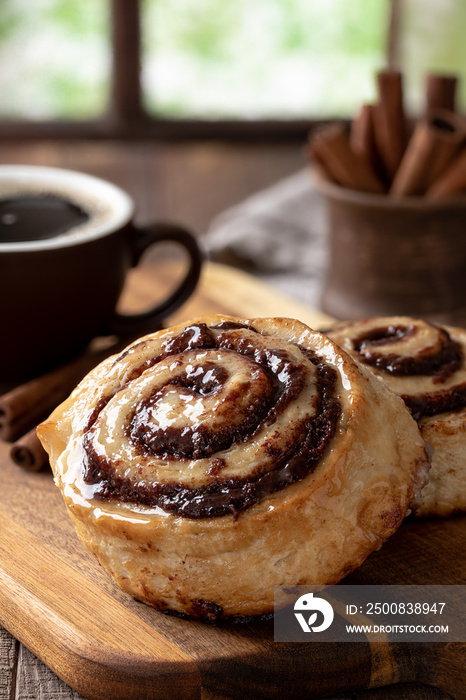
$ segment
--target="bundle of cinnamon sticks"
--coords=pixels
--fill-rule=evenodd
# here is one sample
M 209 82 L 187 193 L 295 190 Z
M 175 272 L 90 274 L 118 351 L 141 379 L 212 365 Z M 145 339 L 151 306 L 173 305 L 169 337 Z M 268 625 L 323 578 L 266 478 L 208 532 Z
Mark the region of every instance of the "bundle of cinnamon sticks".
M 432 200 L 457 194 L 466 191 L 466 118 L 458 112 L 455 106 L 458 78 L 452 75 L 428 74 L 425 85 L 425 107 L 423 115 L 414 122 L 406 117 L 403 94 L 403 77 L 400 71 L 386 70 L 377 74 L 377 102 L 363 105 L 348 127 L 339 123 L 332 124 L 311 135 L 309 141 L 310 154 L 325 178 L 346 188 L 396 197 L 421 195 Z
M 29 471 L 39 471 L 48 464 L 48 456 L 37 438 L 36 431 L 37 424 L 48 416 L 71 392 L 76 385 L 90 370 L 107 357 L 120 351 L 129 343 L 129 338 L 118 342 L 114 339 L 98 339 L 85 353 L 66 363 L 12 389 L 0 397 L 0 439 L 10 443 L 10 457 L 18 465 Z

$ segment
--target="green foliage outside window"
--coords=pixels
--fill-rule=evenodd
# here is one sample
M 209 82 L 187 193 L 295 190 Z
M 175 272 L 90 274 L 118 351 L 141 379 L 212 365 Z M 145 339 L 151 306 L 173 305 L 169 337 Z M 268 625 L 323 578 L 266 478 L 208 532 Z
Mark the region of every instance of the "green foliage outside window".
M 107 0 L 1 0 L 0 21 L 0 117 L 7 118 L 44 119 L 51 118 L 89 118 L 98 117 L 107 105 L 110 66 L 109 7 Z
M 144 68 L 143 76 L 148 107 L 154 113 L 179 116 L 265 118 L 302 118 L 348 114 L 361 101 L 373 97 L 373 73 L 383 66 L 387 15 L 387 0 L 266 0 L 223 2 L 215 0 L 143 0 Z
M 209 119 L 316 118 L 351 116 L 361 103 L 375 97 L 375 72 L 384 67 L 390 0 L 188 0 L 141 0 L 142 58 L 142 82 L 145 108 L 154 116 Z M 1 0 L 0 23 L 0 119 L 98 119 L 108 105 L 111 69 L 110 0 Z M 415 113 L 421 103 L 424 76 L 430 71 L 462 72 L 466 64 L 466 43 L 463 36 L 466 23 L 466 3 L 462 0 L 399 0 L 402 13 L 399 40 L 401 66 L 404 73 L 408 108 Z M 460 84 L 460 107 L 466 103 L 464 84 Z

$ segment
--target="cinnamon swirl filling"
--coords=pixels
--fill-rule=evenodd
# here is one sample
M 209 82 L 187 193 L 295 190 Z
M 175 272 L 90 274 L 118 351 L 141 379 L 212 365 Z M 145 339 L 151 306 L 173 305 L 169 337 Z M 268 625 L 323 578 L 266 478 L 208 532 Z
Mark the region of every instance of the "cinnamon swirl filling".
M 448 329 L 425 321 L 403 317 L 384 318 L 377 318 L 338 326 L 329 332 L 329 336 L 356 357 L 360 361 L 370 366 L 378 373 L 386 378 L 391 388 L 402 397 L 414 418 L 418 420 L 424 416 L 430 416 L 466 407 L 466 380 L 465 359 L 462 344 L 452 337 Z
M 243 511 L 270 494 L 283 489 L 310 474 L 331 442 L 341 410 L 335 392 L 336 372 L 320 358 L 298 344 L 262 334 L 252 327 L 229 322 L 209 327 L 205 323 L 192 324 L 177 335 L 160 340 L 144 340 L 132 346 L 114 361 L 115 381 L 89 418 L 83 440 L 84 462 L 84 483 L 94 486 L 94 497 L 161 508 L 166 512 L 193 519 L 218 517 Z

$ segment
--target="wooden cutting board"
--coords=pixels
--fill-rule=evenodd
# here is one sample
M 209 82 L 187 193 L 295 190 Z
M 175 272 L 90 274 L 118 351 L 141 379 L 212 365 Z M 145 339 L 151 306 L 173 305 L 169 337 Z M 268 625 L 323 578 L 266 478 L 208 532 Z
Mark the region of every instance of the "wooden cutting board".
M 465 657 L 466 644 L 388 644 L 274 643 L 272 621 L 258 621 L 240 625 L 229 623 L 215 627 L 163 615 L 123 594 L 78 541 L 50 472 L 27 473 L 10 462 L 6 443 L 0 444 L 0 623 L 49 666 L 65 682 L 91 700 L 141 700 L 161 698 L 296 698 L 314 698 L 340 692 L 410 681 L 434 685 L 459 698 L 466 697 Z M 379 584 L 466 584 L 465 556 L 466 517 L 405 523 L 380 551 L 370 556 L 347 580 L 352 583 Z M 281 295 L 249 276 L 217 265 L 207 264 L 198 292 L 170 321 L 180 321 L 202 313 L 219 312 L 244 316 L 285 315 L 296 317 L 316 327 L 326 326 L 329 318 Z M 156 269 L 149 267 L 133 275 L 125 292 L 124 306 L 128 309 L 148 304 L 173 281 L 173 268 Z

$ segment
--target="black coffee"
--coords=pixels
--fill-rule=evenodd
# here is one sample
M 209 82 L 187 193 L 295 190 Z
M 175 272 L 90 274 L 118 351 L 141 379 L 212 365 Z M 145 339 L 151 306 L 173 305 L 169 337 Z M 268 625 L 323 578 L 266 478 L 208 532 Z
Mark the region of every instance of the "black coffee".
M 78 206 L 57 196 L 32 194 L 13 197 L 0 201 L 0 242 L 11 242 L 41 240 L 51 238 L 68 231 L 76 226 L 89 220 L 89 214 Z

